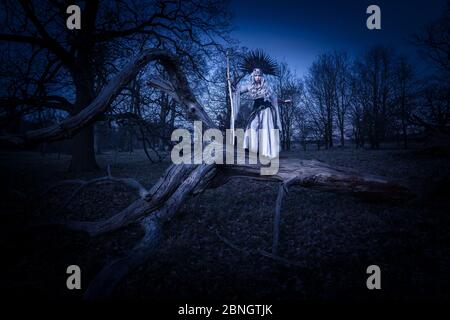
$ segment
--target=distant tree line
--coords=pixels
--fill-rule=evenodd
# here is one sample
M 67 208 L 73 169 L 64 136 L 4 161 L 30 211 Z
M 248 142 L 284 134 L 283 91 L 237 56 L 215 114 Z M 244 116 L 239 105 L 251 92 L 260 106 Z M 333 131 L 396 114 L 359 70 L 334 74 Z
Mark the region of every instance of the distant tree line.
M 448 5 L 439 20 L 428 26 L 419 34 L 411 36 L 411 41 L 420 52 L 420 56 L 427 60 L 421 66 L 429 66 L 425 71 L 416 66 L 410 57 L 395 52 L 392 48 L 377 46 L 370 48 L 360 56 L 352 56 L 346 52 L 331 51 L 318 55 L 303 78 L 294 74 L 287 63 L 281 62 L 278 77 L 271 77 L 270 82 L 280 102 L 279 106 L 282 126 L 281 145 L 284 150 L 290 150 L 293 142 L 298 142 L 305 150 L 307 144 L 314 143 L 319 148 L 330 148 L 337 144 L 343 147 L 348 140 L 358 148 L 363 147 L 378 149 L 383 142 L 394 142 L 407 149 L 411 139 L 431 140 L 437 137 L 447 136 L 450 132 L 450 80 L 449 64 L 450 58 L 450 21 Z M 223 129 L 227 128 L 229 123 L 229 99 L 227 91 L 225 64 L 224 59 L 216 64 L 211 81 L 208 85 L 208 105 Z M 246 48 L 236 47 L 231 50 L 234 60 L 234 80 L 236 84 L 249 76 L 239 73 L 237 66 Z M 245 118 L 246 111 L 243 107 L 241 117 Z

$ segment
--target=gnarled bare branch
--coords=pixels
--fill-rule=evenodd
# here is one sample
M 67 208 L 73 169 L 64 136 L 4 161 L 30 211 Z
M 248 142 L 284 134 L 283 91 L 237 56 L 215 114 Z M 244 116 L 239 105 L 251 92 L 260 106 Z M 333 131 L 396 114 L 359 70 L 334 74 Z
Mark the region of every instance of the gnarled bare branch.
M 62 121 L 58 124 L 46 128 L 29 131 L 22 135 L 12 135 L 0 136 L 0 145 L 17 147 L 27 145 L 70 138 L 82 129 L 97 120 L 108 108 L 110 104 L 125 85 L 134 78 L 139 71 L 151 61 L 159 61 L 165 68 L 176 94 L 185 110 L 189 118 L 200 120 L 204 123 L 206 127 L 214 127 L 214 124 L 204 110 L 197 101 L 188 84 L 185 76 L 180 70 L 177 59 L 167 51 L 156 49 L 147 49 L 143 51 L 124 67 L 123 70 L 106 85 L 92 103 L 77 114 Z

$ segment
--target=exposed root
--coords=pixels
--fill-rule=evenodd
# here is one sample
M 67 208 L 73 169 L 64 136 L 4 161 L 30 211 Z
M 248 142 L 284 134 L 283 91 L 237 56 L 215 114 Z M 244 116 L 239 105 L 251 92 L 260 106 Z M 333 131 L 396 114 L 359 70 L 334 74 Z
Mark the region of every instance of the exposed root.
M 169 221 L 173 217 L 180 207 L 193 192 L 197 186 L 198 182 L 206 176 L 212 177 L 210 173 L 215 170 L 213 165 L 200 165 L 194 168 L 168 199 L 159 202 L 151 206 L 143 199 L 139 199 L 127 208 L 133 208 L 126 212 L 122 212 L 103 222 L 71 222 L 68 226 L 72 228 L 85 231 L 92 235 L 97 235 L 109 231 L 115 230 L 122 226 L 140 219 L 146 231 L 145 235 L 138 245 L 128 254 L 124 257 L 113 261 L 105 267 L 89 286 L 85 296 L 87 299 L 107 297 L 111 294 L 114 288 L 123 278 L 127 273 L 146 261 L 156 250 L 162 228 L 165 222 Z M 174 171 L 169 168 L 167 177 Z M 156 190 L 160 191 L 162 189 L 158 188 Z M 144 218 L 144 214 L 149 216 Z
M 79 179 L 70 179 L 72 180 L 67 180 L 61 181 L 57 183 L 53 184 L 47 188 L 35 197 L 37 199 L 41 199 L 45 196 L 52 191 L 56 189 L 67 185 L 78 184 L 82 184 L 86 181 Z M 29 201 L 33 203 L 36 201 Z
M 144 197 L 138 199 L 120 212 L 109 218 L 104 220 L 92 222 L 78 221 L 58 222 L 71 229 L 85 232 L 92 236 L 95 236 L 116 230 L 128 225 L 139 220 L 145 216 L 167 205 L 166 201 L 175 193 L 179 186 L 180 181 L 184 181 L 188 178 L 190 173 L 197 167 L 193 166 L 177 166 L 171 165 L 166 171 L 165 175 L 159 179 L 157 183 L 152 188 Z
M 287 192 L 287 189 L 284 182 L 280 183 L 277 196 L 276 203 L 274 218 L 273 229 L 272 255 L 276 255 L 278 250 L 279 236 L 279 232 L 281 216 L 281 211 L 282 201 L 284 196 Z
M 145 233 L 140 242 L 123 257 L 117 259 L 107 264 L 97 275 L 93 280 L 84 294 L 83 298 L 88 300 L 99 299 L 104 299 L 110 297 L 116 287 L 122 280 L 129 273 L 146 262 L 154 253 L 157 249 L 161 238 L 161 224 L 155 216 L 151 216 L 142 220 L 141 224 L 144 229 Z
M 59 208 L 57 212 L 61 212 L 70 204 L 73 199 L 85 189 L 90 186 L 98 184 L 111 183 L 118 183 L 123 184 L 131 188 L 136 190 L 141 198 L 147 196 L 148 192 L 137 180 L 130 178 L 117 178 L 110 176 L 103 177 L 97 178 L 87 181 L 83 181 L 79 187 L 72 192 L 72 193 L 65 203 Z
M 157 209 L 157 206 L 153 205 L 141 198 L 131 204 L 123 210 L 111 217 L 107 219 L 99 221 L 78 221 L 58 222 L 58 224 L 62 224 L 68 228 L 73 230 L 85 232 L 94 237 L 103 234 L 120 229 L 121 228 L 139 220 L 142 216 L 148 212 L 151 212 Z

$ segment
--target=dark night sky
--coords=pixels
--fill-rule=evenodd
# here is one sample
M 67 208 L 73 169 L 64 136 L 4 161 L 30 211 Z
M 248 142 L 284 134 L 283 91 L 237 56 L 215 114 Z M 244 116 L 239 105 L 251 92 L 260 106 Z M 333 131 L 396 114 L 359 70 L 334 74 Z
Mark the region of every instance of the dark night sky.
M 421 63 L 416 54 L 417 49 L 409 44 L 412 34 L 420 31 L 423 26 L 439 18 L 446 0 L 382 1 L 351 0 L 336 1 L 314 0 L 305 1 L 261 0 L 232 0 L 231 9 L 234 14 L 234 30 L 232 35 L 240 41 L 242 45 L 251 49 L 262 48 L 274 57 L 282 61 L 286 61 L 300 76 L 304 75 L 314 59 L 318 54 L 334 49 L 347 51 L 352 55 L 357 55 L 373 45 L 381 44 L 392 47 L 399 53 L 404 53 L 414 58 L 414 62 Z M 381 30 L 367 30 L 366 25 L 366 8 L 373 3 L 381 7 Z

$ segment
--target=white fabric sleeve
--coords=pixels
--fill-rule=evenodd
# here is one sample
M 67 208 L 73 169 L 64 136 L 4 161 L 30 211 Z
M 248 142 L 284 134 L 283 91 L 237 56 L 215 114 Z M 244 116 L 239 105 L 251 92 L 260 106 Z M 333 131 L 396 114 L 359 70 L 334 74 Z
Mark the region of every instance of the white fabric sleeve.
M 278 105 L 278 101 L 277 97 L 273 94 L 271 97 L 271 101 L 273 106 L 275 107 L 277 119 L 277 125 L 280 132 L 282 131 L 281 121 L 279 109 Z

